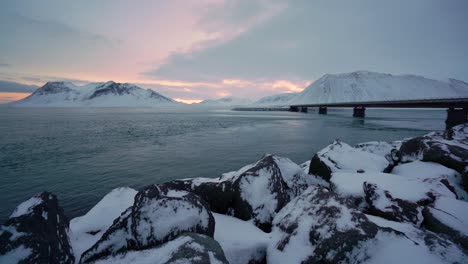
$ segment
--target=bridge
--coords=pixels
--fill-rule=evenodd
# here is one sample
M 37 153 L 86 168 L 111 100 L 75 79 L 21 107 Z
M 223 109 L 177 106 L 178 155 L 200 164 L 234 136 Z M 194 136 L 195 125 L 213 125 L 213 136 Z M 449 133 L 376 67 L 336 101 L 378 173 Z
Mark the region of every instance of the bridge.
M 353 117 L 360 118 L 364 118 L 366 108 L 447 108 L 447 118 L 445 123 L 448 128 L 460 124 L 466 123 L 468 120 L 468 97 L 464 98 L 423 99 L 413 100 L 405 100 L 383 101 L 348 102 L 304 104 L 290 105 L 289 107 L 289 111 L 296 112 L 307 112 L 310 107 L 319 108 L 319 114 L 327 115 L 327 109 L 331 107 L 348 108 L 353 108 Z

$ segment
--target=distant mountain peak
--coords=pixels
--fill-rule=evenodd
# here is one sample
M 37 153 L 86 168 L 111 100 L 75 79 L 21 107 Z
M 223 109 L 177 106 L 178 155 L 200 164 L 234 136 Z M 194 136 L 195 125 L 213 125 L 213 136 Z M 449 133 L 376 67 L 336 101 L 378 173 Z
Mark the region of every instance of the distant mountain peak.
M 253 102 L 249 99 L 245 98 L 240 98 L 229 96 L 230 97 L 225 97 L 217 99 L 208 99 L 201 102 L 196 105 L 205 106 L 223 106 L 227 107 L 236 106 L 242 106 L 251 104 Z
M 164 104 L 178 104 L 173 100 L 158 93 L 152 90 L 146 90 L 132 84 L 126 83 L 119 83 L 112 81 L 106 82 L 94 83 L 83 86 L 77 86 L 68 82 L 48 82 L 29 96 L 11 104 L 15 106 L 58 106 L 62 107 L 73 106 L 110 106 L 137 107 L 141 106 L 148 107 Z

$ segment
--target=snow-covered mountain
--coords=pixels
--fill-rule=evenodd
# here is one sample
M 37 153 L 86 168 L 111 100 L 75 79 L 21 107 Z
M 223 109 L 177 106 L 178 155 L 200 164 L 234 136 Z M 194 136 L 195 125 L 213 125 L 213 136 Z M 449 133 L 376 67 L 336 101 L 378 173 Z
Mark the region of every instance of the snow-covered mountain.
M 278 94 L 264 97 L 253 103 L 253 105 L 258 106 L 282 106 L 289 105 L 291 101 L 297 97 L 299 93 L 284 93 L 282 94 Z
M 468 97 L 468 84 L 460 80 L 450 79 L 446 81 L 442 81 L 430 79 L 421 76 L 409 75 L 395 75 L 364 71 L 355 72 L 343 74 L 326 74 L 299 93 L 290 93 L 273 95 L 264 97 L 254 103 L 253 106 L 285 106 L 295 104 L 345 102 L 376 101 L 442 98 Z
M 200 106 L 219 107 L 221 107 L 243 106 L 252 104 L 252 101 L 248 99 L 244 98 L 229 97 L 225 97 L 223 98 L 212 100 L 208 99 L 201 102 L 196 105 Z
M 363 71 L 343 74 L 326 74 L 318 80 L 314 82 L 289 102 L 294 104 L 309 103 L 353 102 L 364 101 L 375 101 L 421 99 L 463 97 L 468 97 L 468 84 L 462 81 L 451 79 L 445 82 L 414 75 L 395 75 Z
M 77 86 L 68 82 L 49 82 L 39 88 L 29 96 L 21 100 L 11 103 L 10 106 L 27 107 L 78 107 L 82 106 L 101 107 L 151 107 L 170 104 L 178 104 L 177 102 L 152 90 L 146 90 L 132 84 L 109 81 L 102 83 L 93 83 L 83 86 Z

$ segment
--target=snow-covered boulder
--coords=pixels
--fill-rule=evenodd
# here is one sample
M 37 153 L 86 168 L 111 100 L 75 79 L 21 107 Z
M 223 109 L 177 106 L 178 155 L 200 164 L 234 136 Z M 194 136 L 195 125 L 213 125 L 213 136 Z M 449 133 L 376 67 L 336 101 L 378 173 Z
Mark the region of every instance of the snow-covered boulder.
M 181 234 L 187 232 L 192 232 L 207 235 L 213 237 L 215 224 L 213 216 L 206 203 L 193 194 L 185 191 L 174 190 L 154 185 L 149 185 L 136 194 L 133 206 L 129 208 L 116 219 L 111 226 L 93 246 L 82 254 L 81 262 L 91 262 L 104 257 L 118 253 L 134 250 L 142 250 L 157 246 L 169 241 Z
M 393 221 L 404 222 L 410 222 L 417 225 L 420 225 L 423 219 L 421 212 L 423 208 L 416 203 L 393 197 L 389 191 L 378 187 L 377 184 L 364 182 L 363 187 L 365 195 L 365 199 L 368 205 L 367 213 L 385 218 Z
M 468 124 L 463 124 L 443 132 L 436 132 L 430 133 L 424 136 L 418 137 L 403 141 L 399 151 L 400 159 L 403 162 L 408 162 L 416 160 L 435 162 L 462 173 L 468 163 Z
M 401 145 L 401 141 L 390 142 L 382 141 L 374 141 L 370 142 L 360 143 L 355 146 L 355 149 L 357 149 L 374 154 L 384 157 L 392 164 L 396 162 L 398 158 L 397 152 Z
M 378 263 L 408 263 L 411 259 L 411 263 L 465 263 L 467 256 L 463 249 L 458 246 L 444 236 L 440 236 L 424 229 L 419 228 L 411 223 L 406 223 L 390 221 L 373 215 L 366 215 L 369 220 L 381 227 L 388 228 L 401 232 L 412 241 L 415 242 L 408 245 L 408 243 L 404 243 L 408 248 L 401 246 L 400 250 L 393 250 L 396 248 L 388 248 L 387 252 L 395 256 L 389 255 L 385 258 L 378 259 Z M 397 256 L 404 262 L 393 261 L 393 257 Z M 372 259 L 368 262 L 372 263 Z
M 20 204 L 13 212 L 8 220 L 0 228 L 0 263 L 74 263 L 74 257 L 67 233 L 69 224 L 68 220 L 59 204 L 56 196 L 46 191 L 35 196 Z
M 266 257 L 266 251 L 270 240 L 270 236 L 249 222 L 244 221 L 230 216 L 214 213 L 215 223 L 216 221 L 214 238 L 221 246 L 230 264 L 248 264 L 265 263 Z
M 424 179 L 424 180 L 385 173 L 372 172 L 360 173 L 337 172 L 333 174 L 330 181 L 332 186 L 332 190 L 341 196 L 354 198 L 357 203 L 364 202 L 365 194 L 363 186 L 365 182 L 375 184 L 381 189 L 388 191 L 393 197 L 422 205 L 432 204 L 436 198 L 443 196 L 456 199 L 455 194 L 451 192 L 448 188 L 437 179 Z
M 343 142 L 339 141 L 335 141 L 334 143 L 316 153 L 311 160 L 309 170 L 309 174 L 319 176 L 329 182 L 332 173 L 340 171 L 353 172 L 384 172 L 390 165 L 387 159 L 384 157 L 358 149 L 354 148 Z
M 79 260 L 82 253 L 96 243 L 101 237 L 104 232 L 112 225 L 113 221 L 117 218 L 128 208 L 133 205 L 134 199 L 137 192 L 136 190 L 126 187 L 122 187 L 113 190 L 105 196 L 91 209 L 84 215 L 73 219 L 70 222 L 70 229 L 69 236 L 75 258 Z
M 187 263 L 194 264 L 226 264 L 230 263 L 226 259 L 222 250 L 218 243 L 209 236 L 193 233 L 183 233 L 175 239 L 157 247 L 140 251 L 130 251 L 110 256 L 96 261 L 95 264 L 112 264 L 116 263 L 125 264 L 183 264 Z
M 433 207 L 427 207 L 423 210 L 424 220 L 424 226 L 431 231 L 444 234 L 448 236 L 456 243 L 464 247 L 468 251 L 468 203 L 466 202 L 444 197 L 441 197 L 435 202 Z
M 277 214 L 274 220 L 274 225 L 272 233 L 272 242 L 268 248 L 267 263 L 359 263 L 364 261 L 370 253 L 370 248 L 376 243 L 376 239 L 379 233 L 391 234 L 393 230 L 380 228 L 368 220 L 366 216 L 357 209 L 349 200 L 339 197 L 334 193 L 322 187 L 311 187 L 293 200 Z M 400 236 L 395 232 L 394 236 Z
M 416 161 L 408 163 L 401 164 L 394 167 L 391 173 L 394 174 L 411 178 L 417 178 L 423 180 L 427 179 L 428 181 L 438 180 L 442 183 L 448 188 L 456 195 L 458 199 L 468 200 L 468 194 L 463 188 L 462 176 L 456 171 L 452 169 L 446 167 L 437 163 L 429 162 L 425 162 L 417 160 Z
M 269 231 L 271 227 L 271 222 L 276 213 L 289 202 L 291 198 L 296 196 L 312 184 L 313 178 L 305 173 L 301 167 L 290 160 L 272 155 L 265 155 L 263 158 L 254 164 L 246 166 L 237 171 L 226 173 L 217 178 L 198 178 L 172 181 L 163 185 L 170 188 L 190 191 L 198 195 L 208 203 L 212 211 L 218 213 L 231 215 L 240 219 L 248 221 L 250 220 L 264 231 Z

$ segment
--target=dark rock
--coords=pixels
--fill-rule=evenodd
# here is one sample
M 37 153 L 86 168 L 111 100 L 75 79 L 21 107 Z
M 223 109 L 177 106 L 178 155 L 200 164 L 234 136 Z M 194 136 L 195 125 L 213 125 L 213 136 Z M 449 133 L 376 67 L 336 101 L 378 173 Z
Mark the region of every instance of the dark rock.
M 82 254 L 81 262 L 86 263 L 111 255 L 132 250 L 142 250 L 155 247 L 171 240 L 183 233 L 188 232 L 192 232 L 202 234 L 213 237 L 215 224 L 214 219 L 206 203 L 194 194 L 183 191 L 171 189 L 154 185 L 150 185 L 137 193 L 134 204 L 121 215 L 93 246 Z
M 309 174 L 319 176 L 321 177 L 328 182 L 330 181 L 332 171 L 331 171 L 330 167 L 328 167 L 326 163 L 321 160 L 318 155 L 319 154 L 315 154 L 312 158 L 310 163 L 309 170 Z
M 375 184 L 364 182 L 363 187 L 365 195 L 365 199 L 369 207 L 366 211 L 366 213 L 384 218 L 392 221 L 403 222 L 410 222 L 417 225 L 421 224 L 422 220 L 422 207 L 416 203 L 404 200 L 398 198 L 394 198 L 390 192 L 386 190 L 381 189 Z
M 466 166 L 464 172 L 462 174 L 462 181 L 464 189 L 464 190 L 468 192 L 468 166 Z
M 381 228 L 373 223 L 348 200 L 340 197 L 322 187 L 311 187 L 292 201 L 278 213 L 274 220 L 274 233 L 272 245 L 268 250 L 268 262 L 281 263 L 287 259 L 291 263 L 358 263 L 367 258 L 366 251 L 360 252 L 361 248 L 365 247 L 366 243 L 373 244 L 378 233 L 391 233 L 401 237 L 399 232 L 386 228 Z M 301 252 L 302 256 L 297 256 L 298 260 L 289 258 L 296 257 L 293 252 Z M 299 249 L 294 246 L 304 247 Z
M 412 138 L 403 142 L 399 150 L 400 160 L 403 162 L 407 162 L 417 160 L 435 162 L 462 173 L 468 163 L 468 124 L 463 124 L 443 132 L 439 132 L 431 133 L 425 136 Z
M 243 220 L 253 220 L 254 224 L 263 230 L 269 232 L 271 228 L 271 221 L 278 211 L 283 207 L 294 197 L 307 188 L 310 184 L 308 180 L 310 176 L 304 173 L 300 166 L 287 159 L 271 155 L 266 155 L 254 165 L 247 166 L 236 172 L 227 173 L 220 177 L 214 179 L 200 178 L 172 181 L 163 185 L 169 188 L 184 190 L 192 192 L 198 195 L 209 204 L 210 208 L 213 212 L 231 215 Z
M 289 201 L 289 197 L 287 193 L 287 187 L 281 175 L 281 171 L 275 162 L 273 156 L 266 156 L 258 162 L 255 166 L 242 173 L 233 183 L 234 196 L 232 205 L 230 209 L 231 214 L 236 217 L 243 220 L 253 220 L 254 224 L 264 231 L 269 232 L 271 228 L 271 223 L 276 213 L 284 207 Z
M 56 196 L 48 192 L 44 192 L 29 199 L 18 206 L 0 230 L 0 257 L 8 254 L 22 256 L 17 259 L 17 263 L 74 263 L 74 257 L 67 233 L 69 224 L 68 220 L 59 204 Z
M 218 262 L 215 263 L 222 263 L 229 264 L 222 249 L 218 242 L 211 237 L 194 233 L 187 233 L 180 236 L 179 238 L 183 238 L 187 237 L 193 239 L 190 241 L 185 243 L 178 248 L 167 263 L 187 263 L 198 264 L 213 263 L 210 259 L 215 258 Z M 194 245 L 198 245 L 195 248 Z M 198 249 L 202 248 L 202 250 Z
M 172 189 L 183 190 L 187 191 L 192 192 L 197 195 L 201 198 L 208 204 L 211 211 L 222 214 L 227 214 L 229 209 L 232 204 L 234 193 L 232 186 L 232 182 L 228 180 L 224 181 L 212 181 L 212 179 L 204 179 L 198 178 L 196 179 L 178 180 L 174 180 L 163 184 L 162 186 Z

